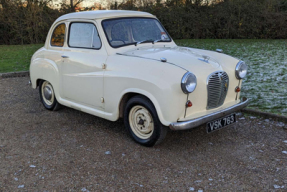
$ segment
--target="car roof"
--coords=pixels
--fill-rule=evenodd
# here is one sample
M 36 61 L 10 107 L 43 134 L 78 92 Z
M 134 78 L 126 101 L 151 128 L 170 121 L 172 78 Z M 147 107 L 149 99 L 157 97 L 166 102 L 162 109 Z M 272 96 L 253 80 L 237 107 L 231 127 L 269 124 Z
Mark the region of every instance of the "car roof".
M 107 18 L 126 17 L 154 17 L 155 19 L 155 16 L 149 13 L 145 12 L 135 11 L 117 10 L 99 10 L 95 11 L 88 11 L 78 12 L 66 14 L 60 17 L 56 20 L 56 22 L 69 19 L 98 19 Z

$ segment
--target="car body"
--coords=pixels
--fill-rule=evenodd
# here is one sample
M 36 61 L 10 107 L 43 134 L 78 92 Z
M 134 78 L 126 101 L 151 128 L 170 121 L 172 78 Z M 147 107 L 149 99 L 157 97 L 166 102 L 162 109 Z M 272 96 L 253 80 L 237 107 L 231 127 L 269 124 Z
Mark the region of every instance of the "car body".
M 210 51 L 177 46 L 167 32 L 154 15 L 148 13 L 135 11 L 89 11 L 64 15 L 58 18 L 51 27 L 44 46 L 37 51 L 31 59 L 30 72 L 31 83 L 33 88 L 40 86 L 40 94 L 42 102 L 47 109 L 55 109 L 59 104 L 73 108 L 111 121 L 115 121 L 122 117 L 128 116 L 127 105 L 131 99 L 136 97 L 133 102 L 145 102 L 145 109 L 137 109 L 142 112 L 135 112 L 135 118 L 148 117 L 140 123 L 138 129 L 145 129 L 141 126 L 153 126 L 154 131 L 157 126 L 164 127 L 169 127 L 174 130 L 181 130 L 193 128 L 205 123 L 222 117 L 247 106 L 248 99 L 240 100 L 240 91 L 242 79 L 238 74 L 246 75 L 247 67 L 245 63 L 233 57 L 224 54 L 219 51 Z M 141 137 L 131 131 L 131 135 L 138 143 L 148 146 L 156 144 L 161 136 L 157 136 L 151 142 L 149 137 Z M 132 117 L 126 117 L 125 125 L 132 121 L 139 122 Z M 147 125 L 143 123 L 148 121 L 156 123 L 154 118 L 158 119 L 158 125 L 152 124 Z

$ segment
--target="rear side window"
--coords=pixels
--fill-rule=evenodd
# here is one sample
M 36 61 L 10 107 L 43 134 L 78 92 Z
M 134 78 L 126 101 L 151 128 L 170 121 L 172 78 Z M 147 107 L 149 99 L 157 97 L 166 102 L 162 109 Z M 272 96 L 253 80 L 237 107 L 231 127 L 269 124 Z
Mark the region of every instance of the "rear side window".
M 90 23 L 71 23 L 70 27 L 69 36 L 69 41 L 68 43 L 70 47 L 85 48 L 100 49 L 101 47 L 101 41 L 97 30 L 94 24 Z
M 51 39 L 51 46 L 54 46 L 63 47 L 64 43 L 65 31 L 65 25 L 64 23 L 59 25 L 54 29 Z

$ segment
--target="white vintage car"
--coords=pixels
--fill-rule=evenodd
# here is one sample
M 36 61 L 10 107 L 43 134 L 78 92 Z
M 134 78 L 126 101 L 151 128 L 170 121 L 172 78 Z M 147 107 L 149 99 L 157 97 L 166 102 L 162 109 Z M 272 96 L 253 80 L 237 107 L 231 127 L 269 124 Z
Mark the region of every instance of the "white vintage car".
M 153 15 L 148 13 L 135 11 L 89 11 L 63 15 L 54 22 L 49 32 L 44 46 L 35 53 L 31 59 L 30 72 L 31 85 L 34 89 L 39 87 L 40 97 L 45 108 L 51 110 L 57 110 L 61 104 L 93 115 L 113 121 L 123 118 L 126 129 L 132 138 L 137 142 L 146 146 L 152 146 L 163 140 L 169 128 L 173 130 L 184 130 L 194 128 L 206 123 L 208 133 L 236 122 L 235 112 L 245 107 L 248 103 L 248 99 L 244 98 L 240 100 L 240 91 L 242 80 L 247 74 L 247 65 L 242 61 L 230 56 L 223 54 L 221 50 L 209 51 L 177 46 L 157 18 Z

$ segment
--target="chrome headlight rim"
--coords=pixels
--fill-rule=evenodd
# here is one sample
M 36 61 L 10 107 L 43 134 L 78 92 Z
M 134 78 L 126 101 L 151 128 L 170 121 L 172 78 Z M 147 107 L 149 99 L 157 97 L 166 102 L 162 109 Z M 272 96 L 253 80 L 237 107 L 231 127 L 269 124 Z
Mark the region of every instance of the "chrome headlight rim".
M 181 87 L 183 92 L 186 94 L 192 93 L 196 88 L 197 86 L 197 80 L 196 76 L 192 73 L 190 72 L 186 72 L 182 78 L 181 83 Z M 194 78 L 195 82 L 194 80 L 195 85 L 193 89 L 194 90 L 189 91 L 187 88 L 186 83 L 188 79 L 189 78 Z
M 241 79 L 245 78 L 247 74 L 248 67 L 244 61 L 239 61 L 237 65 L 236 64 L 235 73 L 236 78 L 240 80 Z M 245 76 L 241 77 L 239 73 L 241 68 L 244 64 L 246 67 L 246 72 Z

